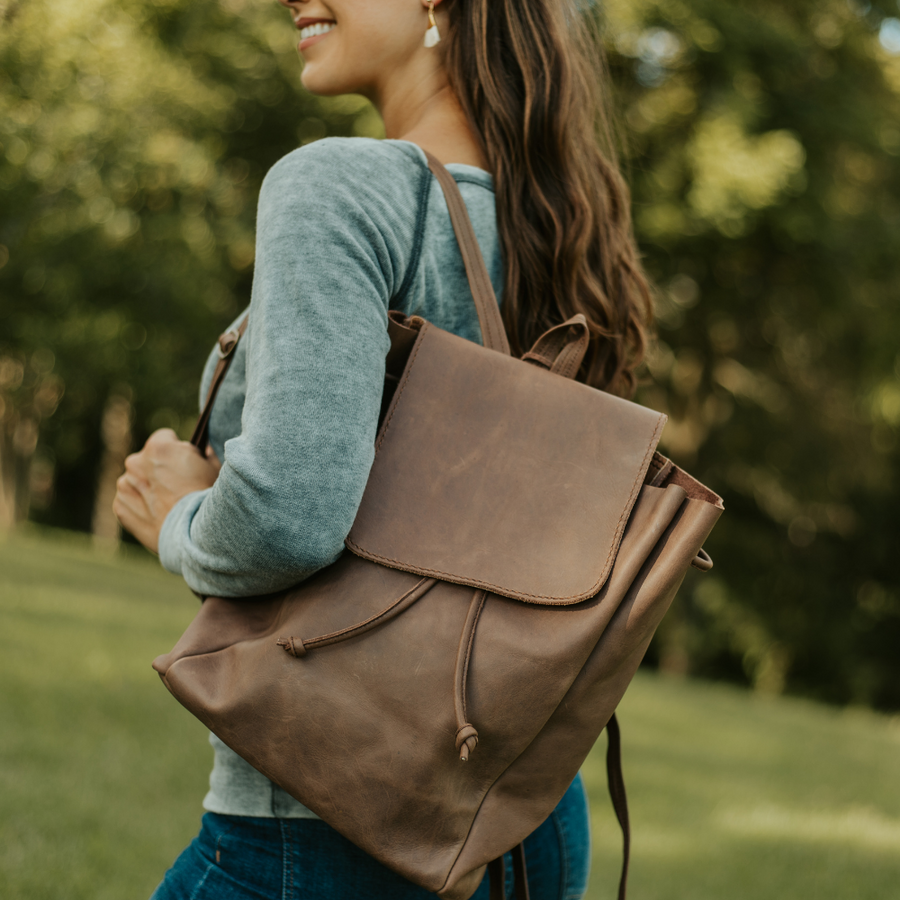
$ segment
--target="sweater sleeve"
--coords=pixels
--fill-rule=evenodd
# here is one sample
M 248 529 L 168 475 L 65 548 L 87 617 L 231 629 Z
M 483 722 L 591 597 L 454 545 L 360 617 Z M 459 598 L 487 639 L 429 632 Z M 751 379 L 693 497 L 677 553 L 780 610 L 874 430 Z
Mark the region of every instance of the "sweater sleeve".
M 295 151 L 275 165 L 264 181 L 259 201 L 256 260 L 247 341 L 247 388 L 239 436 L 226 442 L 222 469 L 213 488 L 186 496 L 169 513 L 160 536 L 160 559 L 168 570 L 182 574 L 191 588 L 206 595 L 249 596 L 279 590 L 303 579 L 338 558 L 361 500 L 373 458 L 387 349 L 387 309 L 413 267 L 418 250 L 419 210 L 428 172 L 403 155 L 368 141 L 328 139 Z

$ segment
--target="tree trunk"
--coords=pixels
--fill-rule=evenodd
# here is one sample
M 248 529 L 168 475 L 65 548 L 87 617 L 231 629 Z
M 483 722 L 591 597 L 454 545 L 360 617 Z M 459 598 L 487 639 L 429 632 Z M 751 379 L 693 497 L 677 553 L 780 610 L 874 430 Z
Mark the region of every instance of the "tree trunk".
M 123 472 L 125 458 L 131 450 L 133 410 L 130 397 L 130 390 L 113 392 L 106 402 L 101 423 L 101 433 L 104 449 L 99 473 L 92 520 L 92 531 L 95 543 L 107 547 L 117 547 L 120 539 L 120 527 L 111 507 L 116 493 L 116 481 Z

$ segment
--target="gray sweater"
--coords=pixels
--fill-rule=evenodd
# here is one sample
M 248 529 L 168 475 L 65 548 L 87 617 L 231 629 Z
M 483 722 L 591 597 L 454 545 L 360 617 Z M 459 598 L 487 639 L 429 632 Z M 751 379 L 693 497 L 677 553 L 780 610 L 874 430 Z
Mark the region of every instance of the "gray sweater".
M 250 324 L 221 389 L 210 420 L 210 441 L 223 466 L 214 487 L 184 497 L 167 516 L 158 542 L 162 564 L 202 594 L 241 597 L 271 592 L 297 583 L 338 558 L 359 506 L 373 458 L 388 342 L 386 327 L 389 308 L 421 316 L 440 327 L 480 343 L 479 324 L 444 199 L 420 148 L 410 142 L 328 138 L 288 154 L 268 172 L 260 194 Z M 216 760 L 204 806 L 215 813 L 255 816 L 310 817 L 314 816 L 211 735 Z M 492 177 L 485 170 L 453 163 L 448 168 L 460 186 L 498 297 L 503 286 Z M 214 352 L 207 361 L 200 392 L 204 398 L 217 359 Z

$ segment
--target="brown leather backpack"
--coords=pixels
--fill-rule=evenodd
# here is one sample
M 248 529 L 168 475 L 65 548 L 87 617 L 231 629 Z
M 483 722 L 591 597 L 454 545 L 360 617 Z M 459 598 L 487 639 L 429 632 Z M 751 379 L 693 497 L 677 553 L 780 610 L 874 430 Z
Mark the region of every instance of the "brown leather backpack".
M 587 327 L 580 315 L 546 333 L 522 360 L 511 357 L 494 293 L 457 185 L 442 165 L 428 157 L 444 191 L 482 326 L 483 348 L 413 317 L 391 313 L 385 406 L 373 467 L 345 552 L 337 562 L 287 592 L 243 600 L 209 598 L 174 649 L 152 664 L 174 696 L 237 753 L 364 850 L 405 877 L 448 900 L 470 898 L 492 862 L 492 897 L 504 896 L 497 860 L 516 847 L 516 889 L 520 899 L 527 896 L 521 841 L 549 816 L 608 723 L 610 791 L 627 840 L 620 897 L 624 897 L 629 834 L 614 712 L 690 565 L 706 571 L 712 563 L 701 547 L 723 509 L 720 498 L 655 451 L 666 416 L 573 381 L 587 347 Z M 223 336 L 221 360 L 193 441 L 205 447 L 209 412 L 240 333 Z

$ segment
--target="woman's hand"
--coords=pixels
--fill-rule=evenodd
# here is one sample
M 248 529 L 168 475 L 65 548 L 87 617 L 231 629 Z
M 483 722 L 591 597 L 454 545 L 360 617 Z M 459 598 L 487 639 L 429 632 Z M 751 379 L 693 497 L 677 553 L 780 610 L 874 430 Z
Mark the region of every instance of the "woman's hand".
M 205 457 L 191 443 L 180 441 L 172 429 L 160 429 L 152 434 L 141 451 L 127 457 L 125 463 L 126 472 L 117 480 L 117 493 L 113 503 L 113 510 L 122 526 L 153 552 L 158 552 L 159 535 L 165 518 L 178 500 L 190 493 L 212 487 L 217 477 L 221 463 L 211 451 Z

